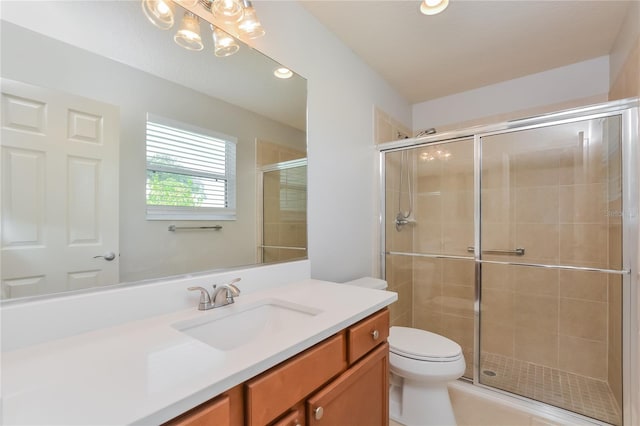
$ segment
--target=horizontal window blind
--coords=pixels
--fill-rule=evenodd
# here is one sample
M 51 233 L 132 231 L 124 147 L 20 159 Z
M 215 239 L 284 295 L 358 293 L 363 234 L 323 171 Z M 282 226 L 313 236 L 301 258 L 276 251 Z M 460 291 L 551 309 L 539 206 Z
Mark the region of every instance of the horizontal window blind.
M 284 169 L 280 171 L 280 209 L 284 211 L 299 212 L 306 212 L 307 184 L 307 166 L 293 167 L 295 168 Z
M 149 115 L 146 130 L 147 190 L 147 219 L 229 219 L 235 217 L 235 180 L 236 146 L 235 142 L 207 130 L 166 119 Z

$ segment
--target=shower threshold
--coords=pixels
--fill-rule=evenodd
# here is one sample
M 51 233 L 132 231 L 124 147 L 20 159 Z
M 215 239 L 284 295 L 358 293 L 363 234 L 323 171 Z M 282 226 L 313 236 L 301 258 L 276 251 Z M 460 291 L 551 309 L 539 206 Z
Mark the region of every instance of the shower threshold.
M 481 356 L 480 382 L 485 385 L 506 391 L 561 408 L 614 425 L 622 424 L 620 410 L 613 394 L 607 382 L 552 368 L 496 354 L 483 352 Z

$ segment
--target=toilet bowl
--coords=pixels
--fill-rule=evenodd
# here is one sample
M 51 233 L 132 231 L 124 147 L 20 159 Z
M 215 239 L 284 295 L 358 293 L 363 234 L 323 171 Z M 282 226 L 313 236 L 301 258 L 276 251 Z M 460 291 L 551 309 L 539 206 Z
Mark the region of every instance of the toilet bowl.
M 390 349 L 389 359 L 390 373 L 389 410 L 391 419 L 407 426 L 455 426 L 456 424 L 447 388 L 448 382 L 455 380 L 462 376 L 466 366 L 460 345 L 443 336 L 423 330 L 405 327 L 391 326 L 388 341 Z M 376 289 L 386 289 L 387 285 L 386 281 L 372 278 L 362 278 L 344 284 L 356 285 Z

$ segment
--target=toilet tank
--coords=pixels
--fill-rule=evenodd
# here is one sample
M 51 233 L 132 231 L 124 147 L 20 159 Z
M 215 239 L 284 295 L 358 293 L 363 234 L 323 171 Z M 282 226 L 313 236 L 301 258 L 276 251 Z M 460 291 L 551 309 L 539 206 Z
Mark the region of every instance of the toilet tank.
M 387 290 L 387 282 L 381 279 L 370 277 L 364 277 L 355 280 L 344 282 L 344 284 L 351 285 L 359 286 L 374 289 L 383 290 Z

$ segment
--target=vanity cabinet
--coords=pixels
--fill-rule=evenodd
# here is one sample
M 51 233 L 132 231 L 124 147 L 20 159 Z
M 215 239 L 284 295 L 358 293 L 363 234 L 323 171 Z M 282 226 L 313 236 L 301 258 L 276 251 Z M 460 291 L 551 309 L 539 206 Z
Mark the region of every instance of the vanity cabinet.
M 386 308 L 328 338 L 303 352 L 169 422 L 173 426 L 242 426 L 381 426 L 388 425 L 388 408 L 389 352 L 387 340 L 389 329 L 389 312 Z
M 251 426 L 277 425 L 282 426 L 324 425 L 329 426 L 380 426 L 388 424 L 388 350 L 389 312 L 384 309 L 255 378 L 246 384 L 246 425 Z

